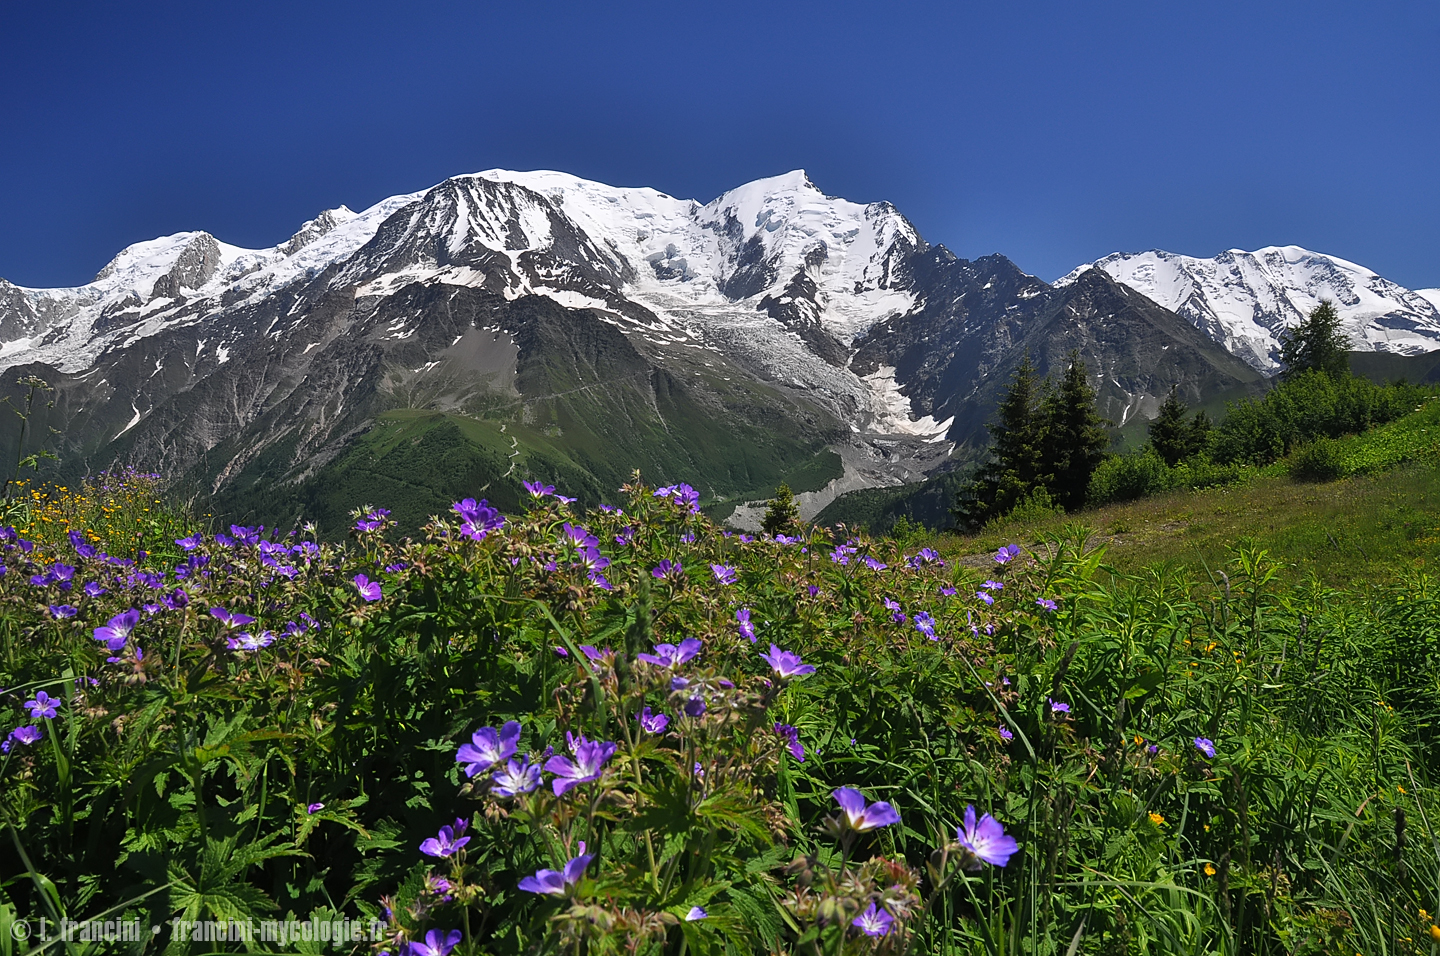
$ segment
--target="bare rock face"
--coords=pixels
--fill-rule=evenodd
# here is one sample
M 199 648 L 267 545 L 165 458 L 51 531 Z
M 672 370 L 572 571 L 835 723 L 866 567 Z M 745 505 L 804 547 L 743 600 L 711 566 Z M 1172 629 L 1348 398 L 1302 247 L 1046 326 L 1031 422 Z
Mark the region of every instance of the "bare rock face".
M 220 266 L 221 254 L 219 245 L 215 239 L 207 233 L 201 233 L 181 251 L 170 271 L 155 281 L 151 294 L 152 298 L 166 297 L 173 298 L 181 297 L 184 290 L 197 290 L 204 286 L 216 273 Z

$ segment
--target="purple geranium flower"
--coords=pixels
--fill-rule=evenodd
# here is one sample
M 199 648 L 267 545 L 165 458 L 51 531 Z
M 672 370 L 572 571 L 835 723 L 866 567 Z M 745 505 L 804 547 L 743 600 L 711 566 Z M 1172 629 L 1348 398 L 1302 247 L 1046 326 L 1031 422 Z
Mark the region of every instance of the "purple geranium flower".
M 447 956 L 459 943 L 463 937 L 462 933 L 458 930 L 443 932 L 439 930 L 430 930 L 426 935 L 423 942 L 412 941 L 408 943 L 408 956 Z
M 48 696 L 46 692 L 40 690 L 32 699 L 25 701 L 24 705 L 30 712 L 31 719 L 52 718 L 56 717 L 56 709 L 63 701 Z
M 462 744 L 457 751 L 457 762 L 462 764 L 467 777 L 473 777 L 478 773 L 488 770 L 516 753 L 522 725 L 515 721 L 508 721 L 501 728 L 483 727 L 474 732 L 470 743 Z
M 266 630 L 257 635 L 245 632 L 238 633 L 235 637 L 227 638 L 227 647 L 232 650 L 243 651 L 255 651 L 269 646 L 274 643 L 275 635 L 270 631 Z
M 1069 714 L 1071 709 L 1068 703 L 1047 698 L 1051 712 Z
M 698 718 L 704 715 L 707 710 L 707 704 L 703 697 L 697 695 L 689 698 L 684 704 L 681 711 L 687 716 L 693 718 Z
M 677 579 L 683 575 L 682 563 L 678 560 L 674 561 L 667 559 L 662 559 L 656 567 L 652 569 L 652 576 L 658 579 L 667 580 Z
M 210 612 L 226 629 L 232 629 L 255 622 L 255 618 L 239 612 L 232 612 L 220 607 L 211 607 Z
M 755 643 L 757 638 L 751 618 L 751 612 L 749 608 L 741 608 L 735 612 L 735 618 L 737 622 L 740 635 L 749 639 L 750 643 Z
M 23 745 L 33 744 L 41 739 L 42 734 L 38 727 L 30 725 L 14 728 L 0 746 L 0 753 L 9 753 L 14 742 Z
M 1017 544 L 1010 544 L 999 549 L 994 556 L 994 559 L 997 564 L 1007 564 L 1021 554 L 1021 547 Z
M 849 826 L 858 833 L 900 822 L 900 816 L 888 802 L 879 801 L 867 805 L 865 796 L 858 790 L 846 786 L 833 791 L 833 796 L 847 816 Z
M 994 604 L 994 598 L 986 591 L 977 591 L 975 596 L 989 606 Z
M 579 843 L 580 855 L 568 861 L 562 871 L 543 869 L 539 870 L 532 876 L 522 879 L 518 885 L 519 889 L 528 893 L 559 896 L 564 894 L 568 886 L 577 884 L 594 856 L 585 852 L 586 845 L 583 841 Z
M 561 796 L 575 786 L 596 780 L 600 777 L 605 764 L 617 750 L 617 745 L 611 742 L 589 741 L 582 735 L 573 741 L 574 760 L 560 755 L 551 756 L 544 765 L 544 771 L 557 775 L 552 782 L 552 788 L 556 796 Z
M 710 566 L 716 581 L 723 585 L 731 585 L 735 583 L 736 579 L 736 572 L 734 567 L 717 564 L 712 563 Z
M 421 852 L 434 857 L 443 858 L 451 856 L 460 850 L 470 841 L 470 837 L 463 835 L 468 828 L 468 822 L 457 818 L 453 826 L 442 826 L 437 836 L 424 840 L 419 848 Z
M 1014 735 L 1007 726 L 1001 724 L 998 728 L 999 734 L 1002 739 L 1007 742 L 1013 739 Z
M 312 815 L 324 808 L 325 804 L 322 802 L 315 802 L 307 805 L 306 809 L 308 815 Z
M 95 628 L 93 633 L 94 639 L 104 642 L 110 651 L 117 651 L 122 649 L 139 621 L 140 613 L 139 609 L 131 609 L 110 618 L 105 625 Z
M 352 580 L 362 598 L 369 603 L 382 599 L 382 585 L 378 582 L 371 582 L 365 574 L 357 574 Z
M 75 617 L 78 612 L 77 608 L 70 605 L 63 604 L 59 605 L 50 605 L 49 610 L 52 616 L 58 620 L 66 619 Z
M 915 627 L 923 634 L 932 641 L 937 639 L 935 631 L 935 622 L 931 615 L 924 611 L 920 611 L 915 613 L 913 620 Z
M 1057 603 L 1053 600 L 1045 598 L 1038 598 L 1035 603 L 1043 609 L 1052 612 L 1057 610 Z
M 986 590 L 1000 590 L 1004 588 L 1004 584 L 1001 582 L 993 580 L 986 580 L 981 587 Z
M 638 660 L 660 667 L 673 668 L 690 660 L 697 656 L 703 646 L 700 640 L 693 638 L 686 638 L 678 646 L 662 642 L 654 647 L 654 654 L 641 653 L 636 656 Z
M 685 917 L 685 921 L 694 921 L 704 919 L 708 917 L 708 912 L 701 907 L 693 905 Z
M 1196 737 L 1193 741 L 1195 747 L 1208 758 L 1214 758 L 1216 751 L 1213 741 L 1207 738 L 1200 737 Z
M 182 539 L 175 539 L 175 543 L 186 551 L 190 551 L 200 546 L 203 542 L 203 537 L 198 533 L 194 533 Z
M 979 861 L 1003 868 L 1018 850 L 1018 845 L 1013 838 L 1005 834 L 1003 826 L 988 813 L 977 821 L 975 808 L 970 804 L 965 814 L 964 826 L 957 829 L 957 839 L 960 845 L 977 859 L 967 868 L 979 869 Z
M 356 522 L 355 530 L 363 532 L 373 532 L 380 529 L 384 520 L 390 513 L 389 509 L 375 508 L 365 514 Z
M 492 776 L 492 792 L 501 797 L 510 797 L 531 792 L 539 786 L 541 779 L 541 769 L 539 765 L 530 763 L 528 757 L 518 761 L 510 759 L 505 767 L 496 770 Z
M 791 755 L 799 762 L 803 763 L 805 759 L 805 751 L 799 740 L 797 727 L 778 722 L 774 726 L 774 731 L 786 740 L 786 746 Z
M 555 490 L 555 486 L 551 485 L 547 485 L 540 481 L 523 481 L 522 484 L 526 491 L 534 498 L 539 498 L 553 494 Z
M 637 720 L 646 732 L 652 734 L 662 734 L 668 726 L 669 719 L 664 713 L 653 713 L 651 707 L 647 705 L 637 716 Z
M 852 925 L 860 929 L 863 934 L 873 937 L 884 936 L 889 932 L 895 918 L 882 907 L 878 908 L 876 903 L 872 901 L 866 910 L 852 920 Z
M 814 673 L 817 669 L 812 665 L 802 664 L 798 654 L 780 649 L 777 645 L 771 643 L 769 652 L 760 655 L 772 668 L 780 678 L 785 679 Z

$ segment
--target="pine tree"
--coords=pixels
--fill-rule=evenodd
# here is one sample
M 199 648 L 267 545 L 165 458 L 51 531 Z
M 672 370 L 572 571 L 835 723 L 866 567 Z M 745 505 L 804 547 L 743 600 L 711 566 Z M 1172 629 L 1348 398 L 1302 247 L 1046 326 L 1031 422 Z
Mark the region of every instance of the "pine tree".
M 762 531 L 773 536 L 799 530 L 800 520 L 798 509 L 792 492 L 787 483 L 781 483 L 776 489 L 775 494 L 761 522 Z
M 1340 329 L 1340 316 L 1331 300 L 1323 300 L 1310 314 L 1297 325 L 1286 329 L 1280 336 L 1282 377 L 1288 380 L 1306 371 L 1315 370 L 1337 379 L 1347 377 L 1350 373 L 1347 351 L 1351 344 L 1348 338 Z
M 1148 424 L 1149 441 L 1157 454 L 1171 467 L 1188 457 L 1192 452 L 1191 422 L 1187 421 L 1187 405 L 1179 398 L 1177 386 L 1172 386 L 1165 400 L 1161 405 L 1156 418 Z
M 1044 418 L 1040 413 L 1040 405 L 1045 393 L 1027 353 L 1015 371 L 1006 393 L 996 411 L 996 421 L 989 428 L 992 438 L 989 461 L 978 471 L 975 479 L 962 489 L 954 514 L 967 527 L 979 527 L 992 518 L 1006 514 L 1034 488 L 1048 484 L 1048 475 L 1043 473 Z
M 1068 511 L 1083 507 L 1091 477 L 1103 458 L 1110 441 L 1105 422 L 1098 413 L 1096 390 L 1089 384 L 1086 367 L 1077 350 L 1072 350 L 1068 358 L 1068 366 L 1057 388 L 1046 396 L 1043 406 L 1043 468 L 1050 496 Z
M 1214 437 L 1214 425 L 1204 409 L 1196 411 L 1187 429 L 1186 442 L 1186 458 L 1208 452 Z

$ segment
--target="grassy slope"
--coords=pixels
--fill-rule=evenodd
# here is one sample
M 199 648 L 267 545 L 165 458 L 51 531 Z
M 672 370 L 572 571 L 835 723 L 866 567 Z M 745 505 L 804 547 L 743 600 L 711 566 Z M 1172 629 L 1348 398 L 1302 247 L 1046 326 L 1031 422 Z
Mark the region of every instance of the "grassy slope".
M 1440 401 L 1433 401 L 1413 415 L 1341 442 L 1348 478 L 1325 484 L 1297 483 L 1283 473 L 1283 465 L 1273 466 L 1245 485 L 1194 492 L 1181 490 L 1150 498 L 1026 524 L 1006 524 L 973 536 L 943 538 L 944 550 L 977 555 L 1014 539 L 1031 543 L 1071 522 L 1081 522 L 1108 541 L 1110 562 L 1124 571 L 1164 562 L 1220 568 L 1235 542 L 1248 538 L 1288 566 L 1287 573 L 1335 584 L 1392 578 L 1404 568 L 1434 568 L 1440 554 L 1440 418 Z

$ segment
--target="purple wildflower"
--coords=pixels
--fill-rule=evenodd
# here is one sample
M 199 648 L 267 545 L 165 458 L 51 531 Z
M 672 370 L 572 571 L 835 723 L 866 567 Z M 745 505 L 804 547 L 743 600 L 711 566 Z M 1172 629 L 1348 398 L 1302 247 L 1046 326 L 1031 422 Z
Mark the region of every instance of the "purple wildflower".
M 1197 737 L 1193 741 L 1195 748 L 1209 758 L 1214 758 L 1216 751 L 1213 741 L 1207 738 Z
M 564 895 L 567 887 L 578 883 L 595 854 L 585 853 L 586 846 L 583 841 L 578 845 L 581 851 L 580 855 L 568 861 L 562 871 L 543 869 L 539 870 L 532 876 L 522 879 L 518 885 L 519 889 L 528 893 L 558 896 Z
M 693 921 L 705 919 L 709 915 L 707 911 L 701 907 L 693 905 L 685 917 L 685 921 Z
M 877 908 L 876 903 L 872 901 L 866 910 L 852 920 L 852 926 L 859 928 L 864 935 L 875 937 L 885 936 L 890 930 L 895 918 L 882 907 Z
M 726 585 L 733 585 L 736 580 L 736 572 L 734 567 L 717 564 L 712 563 L 710 566 L 715 579 L 719 584 Z
M 371 582 L 365 574 L 357 574 L 352 580 L 362 598 L 367 602 L 372 602 L 380 600 L 382 596 L 382 585 L 378 582 Z
M 1004 588 L 1004 584 L 1001 582 L 993 580 L 986 580 L 981 587 L 986 590 L 1000 590 Z
M 408 943 L 408 956 L 447 956 L 459 943 L 463 937 L 462 933 L 458 930 L 443 932 L 439 930 L 430 930 L 426 934 L 423 942 L 412 941 Z
M 915 613 L 913 620 L 915 627 L 928 638 L 933 641 L 938 639 L 935 632 L 935 622 L 931 615 L 924 611 L 920 611 Z
M 94 639 L 105 643 L 108 649 L 112 651 L 118 651 L 123 648 L 133 630 L 139 621 L 140 613 L 139 609 L 132 609 L 111 617 L 105 625 L 95 628 L 93 634 Z
M 1013 740 L 1014 734 L 1010 731 L 1008 727 L 1003 724 L 1000 724 L 998 729 L 1001 739 L 1008 742 L 1008 741 Z
M 774 726 L 774 731 L 786 740 L 786 748 L 797 761 L 803 763 L 805 759 L 805 752 L 798 735 L 798 729 L 791 725 L 778 722 Z
M 989 606 L 994 604 L 994 598 L 986 591 L 977 591 L 975 596 Z
M 682 712 L 687 716 L 693 718 L 698 718 L 703 716 L 707 710 L 707 704 L 703 697 L 697 695 L 689 698 L 682 707 Z
M 29 715 L 31 719 L 52 718 L 56 717 L 56 709 L 63 701 L 50 697 L 43 690 L 36 693 L 35 698 L 25 701 L 23 706 L 30 711 Z
M 24 745 L 32 744 L 39 741 L 42 735 L 40 730 L 37 726 L 29 725 L 14 728 L 7 739 L 7 744 L 11 740 Z
M 200 546 L 203 542 L 203 537 L 198 532 L 181 539 L 175 539 L 176 544 L 186 551 L 190 551 Z
M 994 556 L 994 561 L 998 564 L 1005 565 L 1020 555 L 1021 549 L 1018 544 L 1010 544 L 999 549 Z
M 211 607 L 210 612 L 226 629 L 232 629 L 255 622 L 255 618 L 239 612 L 232 612 L 220 607 Z
M 362 532 L 373 532 L 378 530 L 382 527 L 384 520 L 390 513 L 389 509 L 375 508 L 365 514 L 356 522 L 355 530 Z
M 781 649 L 772 642 L 769 652 L 760 654 L 761 658 L 767 662 L 782 680 L 814 673 L 817 669 L 812 665 L 802 664 L 799 655 Z
M 582 735 L 575 740 L 573 750 L 575 757 L 573 761 L 567 757 L 556 755 L 549 758 L 544 765 L 544 771 L 557 775 L 552 782 L 552 788 L 556 796 L 561 796 L 573 787 L 599 779 L 605 764 L 617 750 L 617 745 L 611 742 L 589 741 Z
M 1042 609 L 1053 612 L 1057 610 L 1057 603 L 1053 600 L 1045 598 L 1040 598 L 1036 600 L 1036 605 L 1042 608 Z
M 245 632 L 238 633 L 235 637 L 227 638 L 227 646 L 230 650 L 245 651 L 255 651 L 269 646 L 274 643 L 275 635 L 270 631 L 266 630 L 257 635 Z
M 50 605 L 49 610 L 52 616 L 57 620 L 69 619 L 75 617 L 78 612 L 77 608 L 70 605 L 63 604 L 59 605 Z
M 1003 868 L 1018 850 L 1018 845 L 1013 838 L 1005 834 L 1003 826 L 988 813 L 977 821 L 974 805 L 969 805 L 965 814 L 964 826 L 957 829 L 957 839 L 962 848 L 970 852 L 976 859 L 966 868 L 979 869 L 980 862 Z
M 940 587 L 940 593 L 946 597 L 952 597 L 957 593 L 957 589 L 952 587 Z
M 735 612 L 735 618 L 737 622 L 739 632 L 741 636 L 749 639 L 752 644 L 756 642 L 757 638 L 753 624 L 751 621 L 751 612 L 749 608 L 741 608 Z
M 658 667 L 673 668 L 690 660 L 697 656 L 703 646 L 700 640 L 693 638 L 686 638 L 678 646 L 666 643 L 656 644 L 653 654 L 641 653 L 636 656 L 638 660 Z
M 834 791 L 832 795 L 846 815 L 850 828 L 858 832 L 862 832 L 900 822 L 900 816 L 888 802 L 879 801 L 867 805 L 865 796 L 858 790 L 846 786 Z
M 456 760 L 462 765 L 466 776 L 472 778 L 478 773 L 488 770 L 516 753 L 522 725 L 515 721 L 508 721 L 501 728 L 483 727 L 474 732 L 470 743 L 463 744 L 458 748 Z
M 663 558 L 651 572 L 653 577 L 664 580 L 672 580 L 677 579 L 683 575 L 683 568 L 680 560 L 672 561 Z
M 492 776 L 492 792 L 501 797 L 510 797 L 531 792 L 539 786 L 541 781 L 541 769 L 539 765 L 530 763 L 527 756 L 519 761 L 510 758 L 505 767 L 496 770 Z
M 897 601 L 889 598 L 884 598 L 884 604 L 885 608 L 892 612 L 891 618 L 894 623 L 905 623 L 906 617 Z
M 1047 698 L 1051 712 L 1069 714 L 1071 709 L 1069 704 L 1061 701 L 1057 701 L 1051 698 Z
M 83 591 L 86 596 L 93 598 L 98 597 L 106 593 L 106 589 L 101 586 L 98 582 L 91 581 L 84 584 Z
M 306 809 L 308 815 L 312 815 L 324 808 L 325 804 L 322 802 L 315 802 L 307 805 Z
M 555 486 L 551 485 L 547 485 L 540 481 L 523 481 L 522 484 L 526 491 L 533 497 L 538 499 L 553 494 L 555 490 Z
M 454 824 L 441 827 L 436 837 L 428 838 L 422 842 L 419 848 L 421 852 L 434 857 L 441 858 L 452 856 L 466 845 L 472 839 L 464 834 L 468 827 L 468 822 L 457 818 Z
M 652 712 L 652 708 L 648 705 L 637 715 L 637 720 L 646 732 L 652 734 L 662 734 L 668 726 L 669 718 L 665 714 Z
M 498 510 L 488 505 L 487 501 L 483 499 L 477 502 L 471 497 L 453 504 L 452 508 L 462 519 L 461 535 L 476 541 L 483 540 L 488 533 L 503 527 L 505 520 Z

